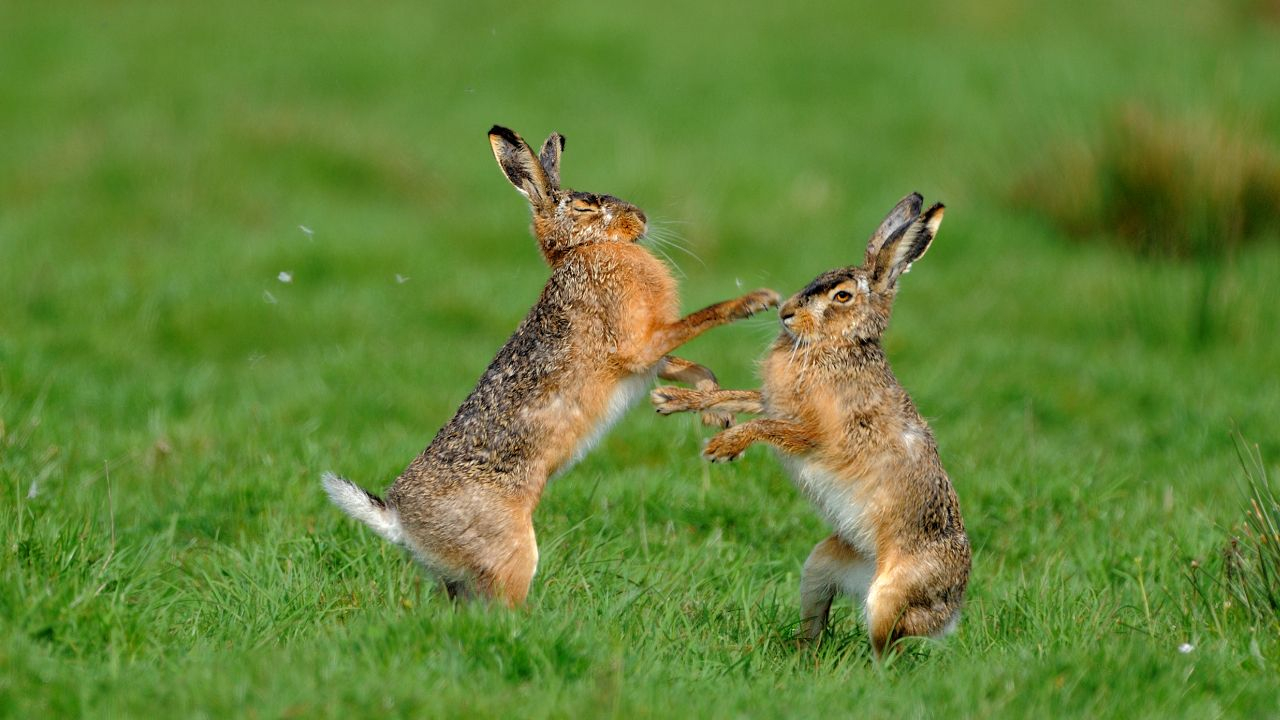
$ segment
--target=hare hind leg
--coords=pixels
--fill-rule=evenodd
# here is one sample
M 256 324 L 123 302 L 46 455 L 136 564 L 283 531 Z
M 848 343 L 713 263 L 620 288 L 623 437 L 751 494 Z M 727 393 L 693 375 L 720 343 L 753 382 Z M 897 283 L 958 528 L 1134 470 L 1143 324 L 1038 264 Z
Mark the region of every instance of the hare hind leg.
M 525 600 L 538 560 L 538 553 L 531 519 L 522 511 L 491 503 L 483 505 L 481 511 L 459 506 L 450 497 L 435 503 L 434 514 L 404 517 L 410 549 L 426 571 L 440 580 L 443 589 L 451 601 L 460 604 L 497 601 L 508 606 L 517 606 Z
M 837 592 L 843 591 L 861 601 L 866 595 L 866 591 L 874 571 L 874 561 L 845 542 L 835 534 L 816 544 L 804 565 L 800 586 L 802 623 L 801 638 L 810 642 L 818 641 L 828 622 L 831 606 Z
M 898 640 L 905 637 L 928 637 L 939 638 L 953 631 L 958 623 L 964 584 L 940 582 L 936 577 L 918 577 L 909 583 L 884 582 L 884 578 L 878 576 L 871 587 L 867 603 L 869 629 L 873 648 L 880 656 Z
M 954 630 L 959 621 L 959 608 L 936 605 L 912 604 L 904 607 L 900 606 L 892 610 L 878 610 L 876 617 L 870 621 L 872 646 L 878 656 L 882 655 L 898 640 L 908 637 L 920 637 L 941 638 Z
M 490 560 L 484 569 L 477 573 L 476 586 L 482 596 L 501 602 L 509 607 L 517 607 L 525 602 L 537 565 L 539 555 L 531 521 L 517 530 L 513 530 L 504 549 L 499 556 Z

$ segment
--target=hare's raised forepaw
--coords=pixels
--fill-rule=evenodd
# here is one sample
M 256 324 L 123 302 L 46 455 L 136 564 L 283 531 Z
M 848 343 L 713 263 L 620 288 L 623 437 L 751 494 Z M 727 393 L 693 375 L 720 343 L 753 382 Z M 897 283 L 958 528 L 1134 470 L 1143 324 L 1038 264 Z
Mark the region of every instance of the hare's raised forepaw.
M 658 414 L 667 415 L 682 412 L 702 410 L 704 400 L 701 391 L 671 386 L 656 387 L 651 393 L 650 400 Z M 701 414 L 701 421 L 705 426 L 723 429 L 733 426 L 735 416 L 729 412 L 714 410 L 703 410 Z
M 711 438 L 707 443 L 702 453 L 703 457 L 713 463 L 728 462 L 739 459 L 752 442 L 750 436 L 743 425 L 738 425 L 725 430 Z
M 741 304 L 739 310 L 741 318 L 749 317 L 761 311 L 778 306 L 781 302 L 781 297 L 777 292 L 770 289 L 759 289 L 741 297 Z
M 695 390 L 671 386 L 662 386 L 654 389 L 650 395 L 650 400 L 658 414 L 666 415 L 698 409 L 697 400 L 699 393 Z

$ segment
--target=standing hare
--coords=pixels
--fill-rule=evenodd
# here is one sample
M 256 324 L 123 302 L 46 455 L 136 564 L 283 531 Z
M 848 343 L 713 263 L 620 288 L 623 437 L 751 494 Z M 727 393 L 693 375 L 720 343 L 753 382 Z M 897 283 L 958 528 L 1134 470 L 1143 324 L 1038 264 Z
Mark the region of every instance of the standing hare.
M 666 354 L 709 329 L 777 305 L 779 296 L 763 289 L 680 318 L 676 285 L 667 267 L 637 243 L 646 233 L 646 217 L 640 209 L 615 197 L 560 188 L 559 166 L 565 138 L 553 132 L 538 154 L 513 131 L 495 125 L 488 134 L 492 150 L 506 177 L 531 204 L 534 234 L 552 273 L 537 302 L 486 370 L 475 389 L 430 444 L 391 485 L 384 500 L 335 475 L 327 474 L 323 482 L 332 502 L 390 542 L 404 545 L 443 582 L 451 598 L 483 597 L 513 606 L 524 602 L 539 559 L 531 517 L 549 478 L 577 461 L 646 389 L 655 375 L 710 391 L 718 387 L 709 369 Z M 725 427 L 732 422 L 731 414 L 708 412 L 703 420 Z
M 881 342 L 901 275 L 927 251 L 944 216 L 941 203 L 921 213 L 922 196 L 912 193 L 895 207 L 870 239 L 862 266 L 832 270 L 819 276 L 780 308 L 782 331 L 763 362 L 763 391 L 704 390 L 660 387 L 651 395 L 659 414 L 693 410 L 760 414 L 764 416 L 724 430 L 710 440 L 702 454 L 713 463 L 736 459 L 755 441 L 775 446 L 797 485 L 834 529 L 832 535 L 816 545 L 804 565 L 801 583 L 802 637 L 815 642 L 826 626 L 833 597 L 839 590 L 862 600 L 872 646 L 879 656 L 900 636 L 943 636 L 956 626 L 970 571 L 970 548 L 954 490 L 941 464 L 932 432 L 890 369 Z

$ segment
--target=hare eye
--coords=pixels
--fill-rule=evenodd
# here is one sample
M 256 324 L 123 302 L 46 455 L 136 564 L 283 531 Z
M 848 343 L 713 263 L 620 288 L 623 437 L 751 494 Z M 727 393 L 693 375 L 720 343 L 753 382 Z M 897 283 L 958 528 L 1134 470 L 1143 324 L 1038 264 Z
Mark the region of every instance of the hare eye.
M 591 206 L 587 205 L 575 205 L 572 207 L 573 211 L 581 213 L 590 212 L 595 209 Z
M 845 290 L 841 290 L 836 293 L 833 297 L 834 300 L 841 303 L 846 303 L 850 301 L 853 297 L 851 293 Z

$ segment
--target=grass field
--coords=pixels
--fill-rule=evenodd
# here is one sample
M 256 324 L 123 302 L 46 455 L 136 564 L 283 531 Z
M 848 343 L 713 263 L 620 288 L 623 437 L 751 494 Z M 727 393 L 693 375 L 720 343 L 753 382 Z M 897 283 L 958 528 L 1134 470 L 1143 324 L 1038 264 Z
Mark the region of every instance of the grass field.
M 1280 472 L 1280 245 L 1273 236 L 1210 264 L 1139 257 L 1106 242 L 1080 242 L 1009 196 L 1014 183 L 1061 143 L 1079 142 L 1134 103 L 1161 117 L 1214 117 L 1275 144 L 1280 132 L 1280 24 L 1265 2 L 1060 3 L 1040 9 L 980 0 L 907 7 L 653 2 L 616 12 L 603 4 L 419 3 L 0 3 L 0 716 L 25 717 L 649 716 L 653 717 L 1280 716 L 1278 628 L 1196 595 L 1189 573 L 1214 573 L 1247 505 L 1233 432 L 1255 445 L 1272 474 Z M 826 530 L 763 448 L 734 465 L 709 467 L 696 456 L 705 433 L 693 420 L 634 409 L 589 458 L 550 485 L 536 516 L 543 560 L 525 611 L 453 610 L 405 557 L 327 504 L 318 477 L 332 469 L 375 489 L 391 481 L 451 414 L 535 297 L 547 274 L 527 230 L 527 209 L 493 164 L 484 133 L 496 121 L 534 138 L 563 131 L 565 184 L 633 200 L 691 251 L 674 253 L 688 310 L 763 284 L 790 294 L 822 270 L 858 260 L 866 236 L 896 199 L 914 189 L 949 206 L 934 249 L 905 281 L 886 345 L 897 373 L 934 426 L 976 549 L 966 616 L 946 644 L 916 644 L 878 665 L 846 603 L 817 653 L 794 645 L 800 562 Z M 715 368 L 728 387 L 754 387 L 754 363 L 775 331 L 773 314 L 706 335 L 680 353 Z

